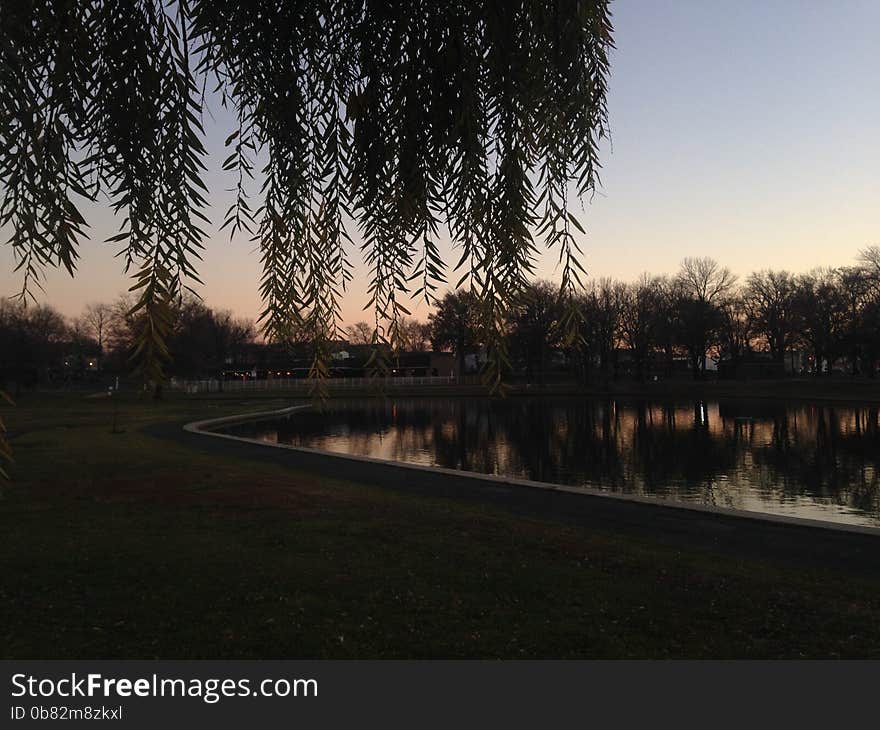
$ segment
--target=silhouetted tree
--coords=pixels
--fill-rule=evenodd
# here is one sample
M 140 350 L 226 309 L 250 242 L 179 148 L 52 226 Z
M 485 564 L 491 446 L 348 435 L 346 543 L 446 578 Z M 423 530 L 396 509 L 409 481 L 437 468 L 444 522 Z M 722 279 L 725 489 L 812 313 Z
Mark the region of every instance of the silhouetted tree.
M 86 324 L 84 317 L 79 317 L 72 320 L 68 326 L 67 337 L 69 345 L 65 352 L 65 364 L 67 372 L 71 377 L 81 377 L 86 370 L 97 371 L 100 367 L 102 351 L 97 340 L 91 336 L 91 327 Z
M 519 305 L 512 309 L 509 316 L 510 348 L 511 355 L 522 360 L 529 382 L 537 376 L 538 381 L 543 383 L 549 351 L 561 345 L 563 336 L 561 321 L 565 311 L 564 304 L 560 296 L 558 287 L 549 282 L 539 281 L 528 287 Z
M 626 286 L 623 291 L 620 322 L 620 330 L 623 343 L 629 348 L 635 368 L 635 374 L 638 380 L 645 380 L 650 356 L 658 341 L 657 321 L 657 311 L 660 306 L 661 290 L 661 282 L 644 273 L 637 282 Z
M 859 325 L 859 339 L 863 361 L 864 372 L 871 378 L 876 378 L 877 364 L 880 359 L 880 300 L 875 295 L 865 305 L 860 312 Z
M 586 359 L 591 366 L 594 361 L 598 364 L 601 376 L 606 379 L 612 375 L 617 376 L 617 351 L 620 338 L 620 327 L 621 313 L 626 285 L 608 278 L 603 278 L 590 284 L 581 300 L 583 309 L 583 338 L 588 348 Z
M 86 328 L 88 333 L 97 343 L 99 351 L 103 353 L 105 335 L 112 313 L 112 306 L 104 303 L 94 303 L 87 305 L 81 319 Z
M 110 312 L 104 335 L 106 356 L 105 361 L 105 368 L 117 373 L 123 373 L 130 369 L 132 356 L 134 352 L 137 333 L 136 325 L 137 315 L 132 312 L 134 304 L 132 298 L 126 294 L 118 297 L 110 306 Z
M 668 377 L 672 375 L 676 350 L 679 341 L 678 332 L 679 325 L 678 308 L 680 286 L 675 279 L 664 276 L 656 277 L 656 291 L 653 329 L 656 346 L 663 352 L 664 368 L 664 375 Z
M 742 292 L 742 305 L 748 318 L 752 331 L 766 344 L 773 360 L 782 362 L 786 352 L 793 344 L 797 335 L 799 324 L 795 305 L 797 288 L 797 279 L 787 271 L 765 270 L 751 274 L 747 279 Z
M 685 258 L 677 275 L 678 300 L 677 305 L 679 342 L 687 350 L 694 378 L 699 378 L 705 373 L 707 351 L 717 343 L 719 330 L 723 322 L 722 305 L 733 289 L 736 279 L 727 267 L 721 267 L 715 260 L 708 258 Z
M 880 246 L 874 245 L 866 248 L 859 252 L 858 260 L 859 264 L 865 272 L 874 290 L 874 296 L 880 295 Z
M 852 374 L 857 375 L 862 362 L 863 346 L 863 339 L 867 333 L 863 331 L 863 311 L 873 293 L 872 278 L 870 271 L 864 266 L 857 265 L 850 267 L 842 267 L 836 270 L 835 275 L 839 283 L 839 289 L 846 306 L 846 319 L 843 326 L 842 339 L 842 349 L 848 355 Z
M 65 350 L 69 343 L 69 330 L 64 318 L 58 311 L 47 305 L 26 306 L 19 300 L 0 299 L 0 376 L 0 380 L 14 381 L 18 386 L 48 381 L 53 378 L 53 373 L 62 369 Z
M 431 339 L 431 325 L 411 318 L 402 317 L 400 322 L 401 334 L 401 345 L 404 350 L 415 352 L 425 352 L 429 350 Z
M 254 326 L 246 320 L 236 320 L 230 312 L 216 312 L 195 297 L 186 297 L 174 308 L 174 326 L 169 342 L 170 351 L 172 355 L 172 373 L 184 376 L 216 376 L 227 364 L 239 359 L 243 349 L 254 340 Z
M 812 272 L 799 277 L 796 298 L 796 305 L 801 328 L 801 338 L 812 354 L 814 371 L 818 376 L 824 372 L 830 374 L 834 362 L 841 353 L 845 330 L 847 307 L 845 298 L 840 289 L 839 281 L 833 270 L 818 269 Z
M 719 307 L 720 315 L 717 337 L 717 345 L 720 359 L 729 363 L 734 375 L 742 358 L 751 351 L 754 324 L 748 315 L 742 296 L 732 296 L 725 299 Z
M 347 327 L 346 332 L 349 342 L 355 345 L 370 345 L 373 341 L 374 328 L 368 323 L 364 321 L 360 321 Z
M 437 351 L 452 350 L 458 360 L 458 372 L 462 375 L 465 371 L 465 355 L 480 345 L 479 328 L 479 313 L 475 295 L 465 289 L 454 292 L 448 292 L 439 302 L 434 312 L 429 315 L 430 339 L 432 348 Z
M 682 262 L 677 278 L 684 295 L 691 297 L 700 301 L 718 304 L 731 292 L 736 283 L 736 278 L 727 267 L 723 267 L 714 259 L 704 257 L 700 258 L 685 258 Z

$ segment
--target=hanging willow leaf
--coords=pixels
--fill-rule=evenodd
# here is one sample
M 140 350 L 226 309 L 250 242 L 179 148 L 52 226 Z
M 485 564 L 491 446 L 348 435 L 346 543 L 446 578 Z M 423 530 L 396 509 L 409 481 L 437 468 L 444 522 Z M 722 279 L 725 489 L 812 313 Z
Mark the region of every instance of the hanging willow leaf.
M 600 141 L 607 133 L 606 94 L 612 33 L 608 0 L 474 0 L 378 2 L 371 0 L 125 0 L 16 1 L 5 4 L 0 19 L 0 224 L 7 228 L 26 296 L 40 283 L 45 266 L 61 266 L 73 273 L 86 224 L 76 205 L 106 195 L 124 223 L 114 237 L 137 299 L 131 314 L 139 324 L 136 360 L 146 379 L 161 380 L 173 302 L 198 281 L 197 269 L 205 239 L 204 133 L 201 121 L 204 104 L 216 97 L 236 111 L 236 129 L 227 130 L 225 169 L 235 177 L 235 201 L 223 216 L 222 229 L 250 232 L 262 253 L 261 324 L 268 339 L 283 340 L 294 330 L 307 333 L 314 344 L 313 378 L 328 376 L 329 343 L 340 334 L 340 302 L 352 277 L 354 246 L 347 225 L 356 227 L 369 277 L 369 305 L 374 311 L 378 369 L 383 372 L 402 342 L 400 322 L 413 295 L 431 302 L 449 274 L 438 245 L 446 229 L 457 249 L 454 279 L 474 294 L 489 355 L 486 383 L 498 388 L 507 365 L 503 316 L 520 301 L 533 272 L 540 239 L 560 256 L 563 295 L 572 302 L 583 273 L 575 234 L 585 231 L 569 209 L 570 199 L 589 194 L 598 183 Z M 247 189 L 255 177 L 261 178 L 258 193 Z
M 11 464 L 13 460 L 11 447 L 7 438 L 7 431 L 4 420 L 0 415 L 0 478 L 8 480 L 9 476 L 4 465 Z M 4 391 L 0 390 L 0 405 L 7 403 L 10 405 L 14 405 L 13 401 Z

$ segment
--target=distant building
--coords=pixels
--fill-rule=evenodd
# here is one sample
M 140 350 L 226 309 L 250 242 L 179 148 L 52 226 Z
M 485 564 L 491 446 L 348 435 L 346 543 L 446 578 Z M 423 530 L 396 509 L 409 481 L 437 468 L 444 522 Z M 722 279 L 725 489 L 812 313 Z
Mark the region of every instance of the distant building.
M 219 376 L 226 380 L 265 380 L 307 378 L 313 363 L 311 356 L 303 356 L 275 346 L 263 346 L 248 353 L 249 357 L 227 365 Z M 396 355 L 388 353 L 392 377 L 447 377 L 456 375 L 456 357 L 450 352 L 404 352 Z M 367 345 L 354 345 L 344 350 L 338 350 L 331 355 L 329 378 L 363 378 L 373 376 L 372 356 L 374 347 Z
M 719 360 L 718 365 L 718 377 L 728 379 L 745 379 L 780 378 L 785 376 L 786 372 L 785 363 L 772 359 L 768 353 L 749 353 L 735 360 Z
M 435 377 L 439 376 L 446 377 L 456 375 L 456 358 L 452 353 L 444 352 L 414 352 L 410 353 L 401 353 L 392 365 L 392 376 Z

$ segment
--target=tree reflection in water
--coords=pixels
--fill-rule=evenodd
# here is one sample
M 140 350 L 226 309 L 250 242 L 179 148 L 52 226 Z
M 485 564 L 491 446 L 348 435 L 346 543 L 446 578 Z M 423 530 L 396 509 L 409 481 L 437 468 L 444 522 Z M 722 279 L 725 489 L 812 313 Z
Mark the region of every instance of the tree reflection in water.
M 352 454 L 604 489 L 715 505 L 880 526 L 880 491 L 877 466 L 880 459 L 880 425 L 877 407 L 865 408 L 774 402 L 669 402 L 591 398 L 515 398 L 502 399 L 377 399 L 329 402 L 322 410 L 299 411 L 284 419 L 237 425 L 225 430 L 249 437 Z

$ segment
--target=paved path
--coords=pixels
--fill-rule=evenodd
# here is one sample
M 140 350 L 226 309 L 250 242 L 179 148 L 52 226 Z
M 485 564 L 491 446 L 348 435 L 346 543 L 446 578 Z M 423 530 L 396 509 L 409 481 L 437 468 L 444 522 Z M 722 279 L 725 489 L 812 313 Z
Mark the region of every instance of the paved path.
M 681 550 L 713 550 L 733 559 L 751 557 L 799 567 L 810 565 L 835 571 L 880 574 L 880 531 L 869 535 L 798 525 L 772 523 L 761 520 L 685 510 L 679 508 L 488 482 L 461 475 L 416 471 L 402 464 L 354 461 L 325 453 L 296 451 L 183 431 L 183 422 L 152 425 L 144 430 L 153 437 L 170 440 L 220 457 L 275 463 L 321 476 L 377 486 L 408 494 L 455 499 L 464 502 L 489 504 L 519 515 L 583 526 Z

